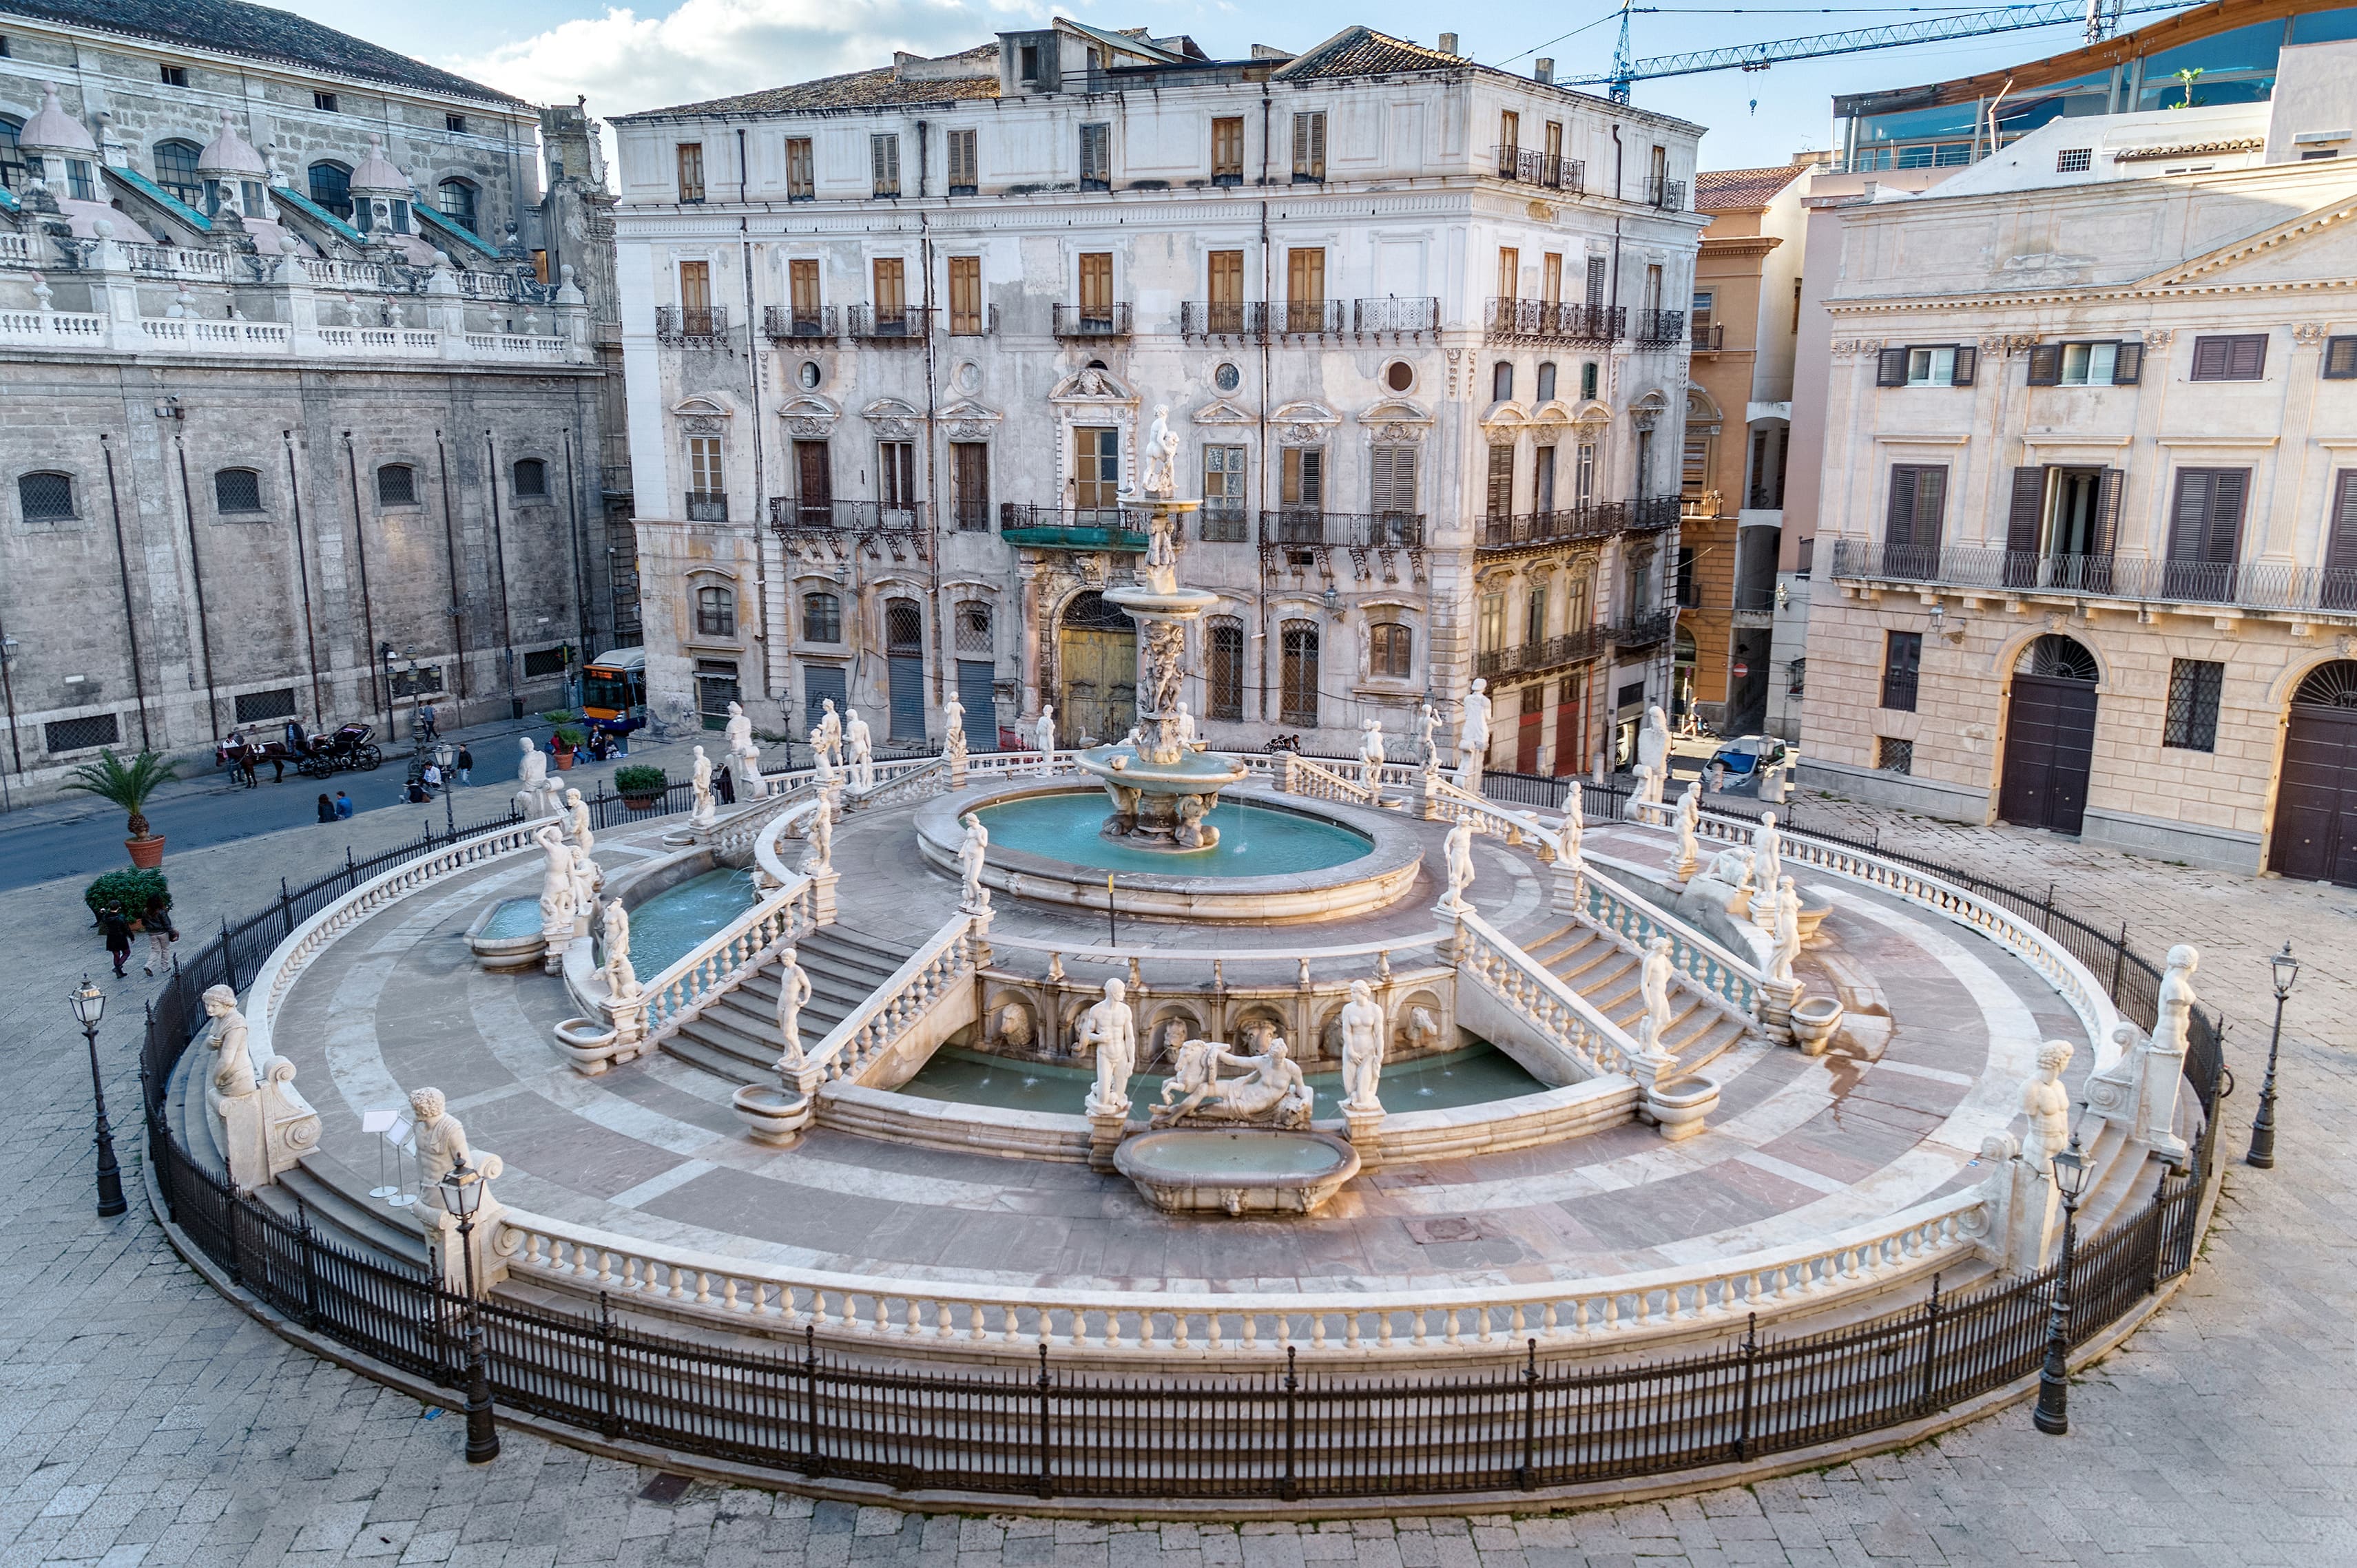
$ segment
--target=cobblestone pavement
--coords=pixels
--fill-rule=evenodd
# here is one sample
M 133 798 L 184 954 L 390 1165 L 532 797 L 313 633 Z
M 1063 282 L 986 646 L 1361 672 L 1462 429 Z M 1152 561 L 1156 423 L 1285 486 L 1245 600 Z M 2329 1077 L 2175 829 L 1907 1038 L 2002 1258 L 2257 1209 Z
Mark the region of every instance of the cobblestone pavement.
M 2238 1076 L 2224 1146 L 2239 1150 L 2258 1094 L 2269 1009 L 2265 955 L 2289 935 L 2308 963 L 2287 1018 L 2278 1167 L 2267 1174 L 2233 1166 L 2202 1264 L 2169 1308 L 2077 1384 L 2068 1439 L 2039 1436 L 2022 1405 L 1901 1454 L 1689 1498 L 1555 1516 L 1209 1528 L 920 1516 L 700 1485 L 669 1506 L 639 1497 L 651 1474 L 510 1432 L 498 1463 L 472 1469 L 462 1461 L 462 1423 L 296 1350 L 214 1295 L 170 1252 L 135 1187 L 128 1217 L 93 1219 L 87 1067 L 62 995 L 71 978 L 105 968 L 70 882 L 22 889 L 0 917 L 0 940 L 34 983 L 8 1037 L 13 1112 L 2 1132 L 16 1185 L 0 1232 L 0 1431 L 16 1480 L 0 1479 L 0 1563 L 512 1563 L 918 1564 L 1295 1568 L 1324 1560 L 1400 1568 L 1575 1568 L 1576 1564 L 1886 1563 L 2347 1564 L 2357 1562 L 2357 1248 L 2356 892 L 2185 870 L 2007 829 L 1967 829 L 1812 800 L 1805 804 L 2024 886 L 2061 881 L 2062 902 L 2106 923 L 2126 919 L 2144 949 L 2189 939 L 2203 947 L 2202 990 L 2234 1019 L 2228 1052 Z M 172 857 L 184 925 L 193 930 L 300 877 L 322 843 L 299 830 Z M 113 1109 L 135 1120 L 134 1042 L 145 980 L 117 984 L 102 1039 Z M 361 851 L 415 826 L 388 811 L 344 826 Z M 135 1132 L 123 1140 L 128 1176 L 137 1176 Z

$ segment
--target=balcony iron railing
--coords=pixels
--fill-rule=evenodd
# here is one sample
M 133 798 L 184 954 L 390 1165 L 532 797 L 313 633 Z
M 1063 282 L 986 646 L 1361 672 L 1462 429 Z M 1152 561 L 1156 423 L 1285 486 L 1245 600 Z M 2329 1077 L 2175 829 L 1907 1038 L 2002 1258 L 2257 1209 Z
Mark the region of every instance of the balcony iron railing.
M 694 307 L 658 306 L 656 312 L 656 329 L 659 342 L 673 346 L 705 348 L 718 346 L 727 336 L 727 309 L 724 306 Z
M 1501 145 L 1493 148 L 1494 168 L 1499 178 L 1578 194 L 1584 189 L 1585 162 L 1532 149 Z
M 1000 532 L 1012 543 L 1035 547 L 1141 552 L 1147 547 L 1146 532 L 1126 527 L 1124 512 L 1119 507 L 1062 508 L 1002 501 L 1000 508 Z
M 827 306 L 807 308 L 771 306 L 764 308 L 764 335 L 771 340 L 833 338 L 838 335 L 836 306 Z
M 952 337 L 996 336 L 999 329 L 999 307 L 992 303 L 976 311 L 948 310 L 945 317 L 949 335 Z
M 930 335 L 932 311 L 927 307 L 907 306 L 887 310 L 872 305 L 861 304 L 849 307 L 849 336 L 860 341 L 904 343 L 920 342 Z
M 1268 325 L 1270 336 L 1292 338 L 1338 337 L 1345 331 L 1345 308 L 1343 301 L 1338 300 L 1290 300 L 1270 303 Z
M 721 492 L 686 491 L 683 502 L 684 516 L 688 521 L 727 521 L 728 512 L 726 494 Z
M 1513 550 L 1608 537 L 1627 528 L 1628 503 L 1607 501 L 1578 507 L 1521 514 L 1486 516 L 1477 526 L 1476 545 L 1479 550 Z
M 1964 588 L 2158 603 L 2223 605 L 2246 609 L 2357 615 L 2357 569 L 2298 565 L 2280 562 L 2216 564 L 2086 555 L 2049 555 L 1982 547 L 1900 546 L 1856 539 L 1835 540 L 1833 572 L 1838 577 L 1902 582 Z
M 1199 338 L 1227 338 L 1258 340 L 1265 334 L 1267 306 L 1263 302 L 1189 301 L 1182 303 L 1180 328 L 1183 337 Z
M 874 500 L 806 499 L 791 497 L 776 497 L 770 499 L 770 523 L 780 534 L 805 533 L 844 534 L 866 532 L 922 533 L 929 528 L 925 502 L 887 503 Z
M 1631 532 L 1657 532 L 1674 526 L 1681 517 L 1682 499 L 1674 494 L 1633 499 L 1624 503 L 1626 518 L 1624 527 Z
M 1352 329 L 1358 336 L 1419 336 L 1438 330 L 1439 301 L 1432 296 L 1394 296 L 1380 298 L 1363 298 L 1351 301 Z
M 1261 512 L 1261 542 L 1265 545 L 1323 545 L 1360 549 L 1421 548 L 1425 540 L 1425 517 L 1403 512 L 1367 513 L 1338 513 L 1306 508 L 1284 508 Z
M 1225 506 L 1215 508 L 1208 502 L 1199 515 L 1199 537 L 1206 542 L 1247 542 L 1250 537 L 1250 514 L 1242 506 Z
M 1683 310 L 1640 310 L 1636 315 L 1631 341 L 1641 347 L 1667 347 L 1678 344 L 1686 338 L 1686 313 Z
M 1685 181 L 1665 178 L 1647 178 L 1641 199 L 1645 205 L 1663 210 L 1682 211 L 1685 209 Z
M 1624 623 L 1612 627 L 1608 634 L 1609 639 L 1615 647 L 1623 650 L 1640 649 L 1654 645 L 1667 639 L 1674 628 L 1675 610 L 1664 607 L 1643 612 L 1633 616 Z
M 1508 675 L 1540 673 L 1593 659 L 1604 651 L 1609 640 L 1606 628 L 1591 626 L 1576 632 L 1562 634 L 1537 641 L 1484 651 L 1476 655 L 1474 674 L 1489 680 Z
M 1132 306 L 1126 302 L 1115 302 L 1099 306 L 1071 306 L 1057 304 L 1052 306 L 1052 329 L 1055 336 L 1061 338 L 1125 338 L 1130 336 Z
M 1590 306 L 1583 303 L 1492 297 L 1489 302 L 1485 328 L 1491 340 L 1510 339 L 1577 344 L 1606 344 L 1626 337 L 1628 311 L 1626 306 Z
M 1717 352 L 1724 349 L 1725 328 L 1723 324 L 1696 321 L 1690 328 L 1690 344 L 1695 352 Z

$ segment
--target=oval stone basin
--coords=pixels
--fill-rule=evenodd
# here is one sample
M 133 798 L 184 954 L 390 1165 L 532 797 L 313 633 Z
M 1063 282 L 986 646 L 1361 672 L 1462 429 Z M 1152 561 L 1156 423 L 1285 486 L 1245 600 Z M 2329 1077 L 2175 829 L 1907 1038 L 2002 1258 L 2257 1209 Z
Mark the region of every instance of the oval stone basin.
M 1114 1165 L 1150 1202 L 1169 1212 L 1265 1215 L 1310 1214 L 1329 1200 L 1361 1167 L 1361 1156 L 1348 1142 L 1326 1133 L 1258 1129 L 1171 1128 L 1128 1138 L 1115 1151 Z

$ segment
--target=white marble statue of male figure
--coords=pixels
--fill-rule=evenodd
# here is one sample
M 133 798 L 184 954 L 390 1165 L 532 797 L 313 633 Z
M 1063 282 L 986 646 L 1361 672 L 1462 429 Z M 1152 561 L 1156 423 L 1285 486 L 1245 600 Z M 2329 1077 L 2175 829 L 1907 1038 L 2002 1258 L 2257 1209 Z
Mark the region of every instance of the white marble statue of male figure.
M 554 782 L 547 775 L 548 758 L 528 736 L 520 737 L 519 789 L 514 798 L 515 808 L 528 818 L 555 814 L 561 807 Z
M 1447 890 L 1440 908 L 1454 914 L 1468 911 L 1472 908 L 1465 895 L 1476 877 L 1471 850 L 1474 830 L 1470 820 L 1460 820 L 1450 830 L 1444 842 Z
M 1351 984 L 1350 1000 L 1339 1015 L 1342 1039 L 1342 1069 L 1347 1109 L 1362 1112 L 1382 1111 L 1378 1090 L 1385 1047 L 1386 1023 L 1383 1009 L 1373 999 L 1370 983 L 1359 979 Z
M 1385 737 L 1379 719 L 1372 716 L 1363 721 L 1362 742 L 1360 756 L 1361 766 L 1361 783 L 1371 800 L 1379 800 L 1383 771 L 1386 759 Z
M 2070 1091 L 2059 1079 L 2074 1054 L 2071 1043 L 2058 1039 L 2046 1041 L 2038 1051 L 2036 1074 L 2023 1085 L 2019 1104 L 2029 1124 L 2021 1142 L 2020 1157 L 2042 1176 L 2048 1176 L 2053 1155 L 2066 1149 L 2069 1140 Z
M 1641 1051 L 1652 1058 L 1666 1058 L 1669 1054 L 1665 1037 L 1673 1017 L 1669 992 L 1673 972 L 1670 940 L 1665 937 L 1655 937 L 1648 945 L 1641 972 L 1641 997 L 1644 1007 L 1637 1029 L 1637 1042 Z
M 577 789 L 567 788 L 565 794 L 566 829 L 572 842 L 586 854 L 594 853 L 595 842 L 589 808 Z
M 984 886 L 984 874 L 989 840 L 987 832 L 977 814 L 968 812 L 960 819 L 965 830 L 957 855 L 962 876 L 961 908 L 968 913 L 986 914 L 991 908 L 989 890 Z
M 1584 825 L 1581 786 L 1575 780 L 1566 789 L 1562 819 L 1555 845 L 1557 874 L 1578 870 L 1581 865 Z
M 1776 813 L 1769 811 L 1761 814 L 1752 840 L 1752 880 L 1761 897 L 1755 898 L 1753 908 L 1756 923 L 1764 929 L 1772 929 L 1774 912 L 1772 898 L 1767 897 L 1777 888 L 1781 874 L 1781 835 L 1776 825 Z
M 1198 736 L 1196 722 L 1189 708 L 1189 704 L 1182 701 L 1177 706 L 1177 715 L 1176 719 L 1178 737 L 1182 745 L 1191 748 Z
M 1657 704 L 1649 707 L 1637 741 L 1637 763 L 1652 771 L 1646 800 L 1657 804 L 1663 801 L 1664 784 L 1668 775 L 1671 748 L 1670 730 L 1663 710 Z
M 1482 772 L 1491 741 L 1491 722 L 1493 702 L 1487 694 L 1487 680 L 1476 677 L 1464 701 L 1458 744 L 1458 786 L 1475 795 L 1480 792 Z
M 776 1015 L 781 1045 L 781 1056 L 773 1068 L 782 1075 L 800 1071 L 806 1063 L 799 1025 L 800 1011 L 808 1004 L 813 993 L 813 983 L 808 973 L 799 966 L 797 950 L 789 946 L 779 954 L 780 997 Z
M 709 828 L 716 819 L 716 797 L 714 791 L 714 768 L 703 746 L 694 747 L 691 780 L 694 792 L 694 805 L 690 826 L 696 828 Z
M 1176 494 L 1175 462 L 1182 443 L 1169 426 L 1168 404 L 1157 405 L 1140 448 L 1141 465 L 1139 489 L 1144 496 L 1168 499 Z
M 203 993 L 202 1006 L 214 1022 L 207 1041 L 215 1057 L 211 1085 L 217 1098 L 231 1098 L 257 1093 L 258 1083 L 249 1053 L 247 1022 L 238 1007 L 236 991 L 225 984 L 216 984 Z
M 805 829 L 808 849 L 802 860 L 802 869 L 813 875 L 823 875 L 832 871 L 831 855 L 834 811 L 832 798 L 822 789 Z
M 539 899 L 544 939 L 554 941 L 568 940 L 576 915 L 575 886 L 572 870 L 572 845 L 558 824 L 552 822 L 542 825 L 532 836 L 544 854 L 544 879 Z
M 1438 766 L 1439 757 L 1436 734 L 1441 716 L 1431 703 L 1426 703 L 1420 706 L 1417 721 L 1419 751 L 1418 764 L 1426 768 Z
M 1699 864 L 1697 838 L 1701 811 L 1701 782 L 1698 779 L 1690 781 L 1679 798 L 1675 811 L 1675 824 L 1678 836 L 1674 869 L 1675 875 L 1682 879 L 1690 877 Z
M 414 1119 L 413 1138 L 419 1166 L 421 1208 L 431 1208 L 436 1219 L 444 1209 L 440 1180 L 461 1163 L 469 1166 L 482 1181 L 500 1176 L 504 1165 L 496 1155 L 475 1155 L 459 1118 L 448 1112 L 445 1094 L 436 1088 L 422 1088 L 409 1096 Z
M 1086 1101 L 1086 1113 L 1095 1116 L 1125 1113 L 1130 1106 L 1126 1088 L 1135 1068 L 1135 1044 L 1134 1012 L 1124 999 L 1125 985 L 1119 978 L 1105 981 L 1103 1000 L 1091 1007 L 1082 1019 L 1075 1044 L 1095 1052 L 1096 1081 Z
M 847 709 L 843 736 L 853 788 L 865 794 L 875 788 L 875 770 L 872 751 L 872 736 L 870 728 L 856 709 Z
M 839 766 L 842 760 L 843 724 L 832 698 L 822 698 L 822 713 L 813 742 L 814 751 L 823 751 Z
M 608 994 L 618 1002 L 632 1000 L 639 994 L 640 985 L 630 958 L 630 933 L 629 914 L 619 897 L 604 905 L 602 935 Z

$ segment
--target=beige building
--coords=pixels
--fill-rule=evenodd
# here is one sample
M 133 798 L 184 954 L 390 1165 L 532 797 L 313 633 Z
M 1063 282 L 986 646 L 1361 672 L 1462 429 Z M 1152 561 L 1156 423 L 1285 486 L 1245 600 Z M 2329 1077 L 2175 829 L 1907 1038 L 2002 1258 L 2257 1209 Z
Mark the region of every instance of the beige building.
M 1840 211 L 1839 281 L 1827 293 L 1830 334 L 1809 635 L 1803 781 L 1969 821 L 1999 819 L 2209 865 L 2357 882 L 2357 236 L 2356 43 L 2284 48 L 2270 100 L 2055 119 L 1920 196 L 1889 191 Z

